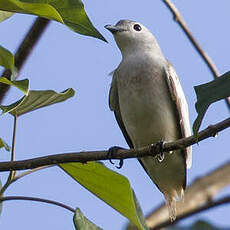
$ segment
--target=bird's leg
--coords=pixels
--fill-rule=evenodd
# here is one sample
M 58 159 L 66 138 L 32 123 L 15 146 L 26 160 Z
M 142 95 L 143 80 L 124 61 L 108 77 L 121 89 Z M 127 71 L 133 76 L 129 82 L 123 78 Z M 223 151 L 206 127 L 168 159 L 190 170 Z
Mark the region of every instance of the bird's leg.
M 123 150 L 124 148 L 118 146 L 114 146 L 110 148 L 109 149 L 107 153 L 107 156 L 109 160 L 110 163 L 113 164 L 114 164 L 114 161 L 113 163 L 112 158 L 116 155 L 118 150 Z M 120 159 L 119 164 L 119 166 L 114 166 L 118 169 L 121 169 L 124 163 L 124 160 L 122 159 Z
M 159 152 L 156 156 L 157 160 L 160 162 L 162 162 L 163 161 L 165 156 L 163 150 L 164 141 L 162 139 L 160 142 L 159 140 L 156 144 L 152 144 L 151 147 L 151 152 L 154 153 L 157 151 L 158 152 Z

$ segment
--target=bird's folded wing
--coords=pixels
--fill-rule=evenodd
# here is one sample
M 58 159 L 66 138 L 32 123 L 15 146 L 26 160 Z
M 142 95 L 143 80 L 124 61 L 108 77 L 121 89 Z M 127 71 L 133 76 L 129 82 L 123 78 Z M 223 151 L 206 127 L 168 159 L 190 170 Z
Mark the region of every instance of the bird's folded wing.
M 166 69 L 165 67 L 165 72 L 168 85 L 170 92 L 171 97 L 177 108 L 180 124 L 181 133 L 181 137 L 187 137 L 191 135 L 191 132 L 189 118 L 188 106 L 181 86 L 179 79 L 172 65 L 168 62 Z M 187 168 L 190 168 L 192 164 L 192 151 L 191 146 L 190 146 L 185 149 L 186 158 L 186 162 Z
M 120 113 L 119 98 L 117 86 L 116 79 L 116 71 L 114 71 L 114 73 L 113 77 L 109 94 L 109 106 L 112 111 L 114 111 L 115 117 L 120 128 L 126 141 L 130 148 L 133 148 L 133 144 L 128 134 L 124 124 L 122 120 L 121 111 Z

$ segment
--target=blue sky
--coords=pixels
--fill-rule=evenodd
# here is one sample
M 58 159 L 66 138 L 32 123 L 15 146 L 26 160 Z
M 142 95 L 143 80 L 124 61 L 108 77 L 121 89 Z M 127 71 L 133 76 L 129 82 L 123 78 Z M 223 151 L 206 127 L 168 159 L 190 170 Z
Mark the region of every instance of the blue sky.
M 209 70 L 179 27 L 172 19 L 172 15 L 161 1 L 105 1 L 92 1 L 84 0 L 85 9 L 93 23 L 109 42 L 108 44 L 96 39 L 79 35 L 73 32 L 63 25 L 56 22 L 51 23 L 20 73 L 20 79 L 29 78 L 31 89 L 50 89 L 61 91 L 70 87 L 76 89 L 76 95 L 68 101 L 27 114 L 19 118 L 16 142 L 16 159 L 23 159 L 42 156 L 49 154 L 93 150 L 103 150 L 115 145 L 127 147 L 124 139 L 108 106 L 108 95 L 111 79 L 108 74 L 120 63 L 121 56 L 111 34 L 104 29 L 104 25 L 116 23 L 119 19 L 131 19 L 139 21 L 149 28 L 156 37 L 166 57 L 174 66 L 180 78 L 189 106 L 191 123 L 196 117 L 194 105 L 196 98 L 193 87 L 212 80 L 212 76 Z M 20 195 L 35 196 L 60 201 L 74 207 L 79 207 L 88 218 L 103 228 L 113 230 L 122 228 L 127 220 L 118 213 L 83 188 L 57 167 L 53 167 L 28 176 L 12 185 L 7 191 L 5 195 Z M 219 1 L 215 0 L 194 1 L 174 1 L 185 19 L 189 27 L 204 49 L 214 61 L 220 73 L 229 72 L 229 43 L 230 33 L 228 29 L 230 1 L 226 0 Z M 65 210 L 54 206 L 44 204 L 18 201 L 13 201 L 4 203 L 0 224 L 0 229 L 47 229 L 73 229 L 72 214 Z M 224 130 L 214 139 L 208 139 L 193 147 L 193 166 L 188 172 L 188 183 L 217 167 L 229 160 L 229 149 L 226 145 L 229 140 L 230 130 Z M 148 177 L 137 161 L 138 160 L 125 160 L 124 167 L 117 171 L 128 177 L 145 213 L 147 213 L 164 200 L 162 195 Z M 14 52 L 34 19 L 34 16 L 24 15 L 15 15 L 11 18 L 0 24 L 0 44 Z M 211 210 L 190 218 L 180 224 L 187 224 L 201 218 L 223 227 L 230 226 L 228 215 L 230 207 L 226 205 L 215 210 Z M 226 118 L 230 115 L 223 101 L 215 104 L 210 107 L 203 123 L 202 129 Z M 0 118 L 0 136 L 10 143 L 13 125 L 13 118 L 7 114 Z M 10 103 L 19 96 L 16 89 L 12 89 L 5 100 L 4 105 Z M 0 157 L 1 161 L 10 159 L 8 153 L 1 151 Z M 218 197 L 229 194 L 230 190 L 228 186 Z M 1 181 L 5 180 L 8 173 L 1 173 Z M 105 164 L 116 170 L 112 165 Z

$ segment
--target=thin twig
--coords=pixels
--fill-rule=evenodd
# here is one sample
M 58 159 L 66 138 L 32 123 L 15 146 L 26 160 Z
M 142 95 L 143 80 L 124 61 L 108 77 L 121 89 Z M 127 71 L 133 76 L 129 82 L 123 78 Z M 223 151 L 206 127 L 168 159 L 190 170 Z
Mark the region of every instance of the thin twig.
M 168 8 L 172 13 L 174 16 L 175 21 L 177 21 L 180 26 L 187 36 L 204 61 L 205 62 L 215 78 L 217 78 L 219 75 L 217 68 L 214 63 L 204 50 L 201 47 L 198 42 L 192 34 L 181 15 L 179 11 L 175 6 L 170 0 L 163 0 L 163 1 Z M 227 106 L 230 110 L 230 97 L 229 97 L 225 99 L 227 104 Z
M 203 211 L 219 206 L 225 204 L 230 203 L 230 196 L 226 196 L 228 197 L 225 197 L 216 201 L 213 201 L 200 207 L 196 208 L 193 210 L 183 214 L 177 217 L 176 221 L 173 224 L 173 225 L 179 221 L 195 214 L 197 214 Z M 152 230 L 159 230 L 165 227 L 172 225 L 172 223 L 171 221 L 167 221 L 165 222 L 160 224 L 155 227 L 149 229 Z
M 51 165 L 46 165 L 48 166 L 43 166 L 36 168 L 28 170 L 20 174 L 15 176 L 12 180 L 11 183 L 12 183 L 18 180 L 19 179 L 23 178 L 23 177 L 31 174 L 40 170 L 42 170 L 53 166 Z
M 11 161 L 14 161 L 15 159 L 15 146 L 16 136 L 17 122 L 17 115 L 14 116 L 14 120 L 13 135 L 12 141 L 11 156 Z
M 30 54 L 41 36 L 45 29 L 48 25 L 49 24 L 49 20 L 44 18 L 37 17 L 35 21 L 26 35 L 15 54 L 15 65 L 18 71 L 19 72 Z M 0 84 L 0 103 L 2 103 L 2 101 L 6 93 L 9 89 L 9 86 L 5 84 L 1 83 Z M 10 79 L 11 74 L 11 70 L 5 70 L 2 75 L 2 76 L 7 78 Z
M 22 200 L 33 201 L 46 203 L 56 205 L 54 206 L 58 206 L 68 210 L 74 213 L 75 213 L 75 209 L 62 203 L 56 201 L 40 198 L 33 197 L 19 196 L 4 196 L 6 197 L 1 197 L 0 200 L 1 202 L 5 201 L 14 200 Z
M 42 157 L 24 160 L 11 162 L 0 162 L 0 171 L 19 170 L 31 169 L 47 165 L 56 165 L 61 163 L 74 162 L 78 162 L 85 163 L 89 161 L 108 160 L 108 151 L 93 151 L 83 152 L 67 153 L 51 155 L 46 156 Z M 116 154 L 111 159 L 120 159 L 141 157 L 148 156 L 155 156 L 160 153 L 160 151 L 168 152 L 174 150 L 178 149 L 182 149 L 186 147 L 196 143 L 209 137 L 213 137 L 219 132 L 225 129 L 230 126 L 230 118 L 218 123 L 210 126 L 204 130 L 198 133 L 198 136 L 192 136 L 185 138 L 183 138 L 173 142 L 165 143 L 162 150 L 160 150 L 157 144 L 137 149 L 123 150 L 118 150 Z
M 36 168 L 28 170 L 18 175 L 14 175 L 14 177 L 9 180 L 9 178 L 7 181 L 0 191 L 0 195 L 2 195 L 5 191 L 11 184 L 15 182 L 19 179 L 23 178 L 23 177 L 31 174 L 37 171 L 51 167 L 53 166 L 51 165 L 46 165 L 48 166 L 43 166 Z
M 13 136 L 12 140 L 11 157 L 11 162 L 14 162 L 15 158 L 15 145 L 16 137 L 17 121 L 17 115 L 15 115 L 14 118 Z M 11 170 L 10 171 L 10 172 L 6 182 L 3 187 L 2 187 L 0 191 L 0 195 L 2 195 L 11 183 L 15 176 L 16 172 L 17 171 Z
M 16 138 L 17 122 L 18 118 L 16 114 L 14 117 L 14 121 L 13 134 L 12 142 L 11 155 L 11 162 L 15 161 L 15 150 Z M 16 173 L 16 171 L 11 171 L 9 176 L 9 180 L 13 180 L 14 177 Z

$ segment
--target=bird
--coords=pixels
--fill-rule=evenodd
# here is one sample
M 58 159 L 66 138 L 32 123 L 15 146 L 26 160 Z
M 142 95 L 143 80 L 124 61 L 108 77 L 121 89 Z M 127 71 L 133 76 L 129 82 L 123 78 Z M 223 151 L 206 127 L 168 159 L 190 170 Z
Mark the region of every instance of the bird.
M 175 70 L 171 63 L 165 58 L 155 37 L 145 26 L 138 22 L 126 19 L 120 21 L 114 25 L 107 25 L 104 27 L 112 33 L 116 43 L 121 52 L 122 59 L 119 65 L 112 73 L 112 80 L 109 95 L 109 107 L 114 113 L 117 122 L 129 147 L 134 149 L 160 142 L 170 142 L 191 135 L 188 107 L 179 79 Z M 190 145 L 189 147 L 182 149 L 160 154 L 156 156 L 148 156 L 138 159 L 140 163 L 150 178 L 164 195 L 165 201 L 168 208 L 169 218 L 173 222 L 176 218 L 176 202 L 183 200 L 186 185 L 187 169 L 191 167 L 192 161 L 192 153 Z

